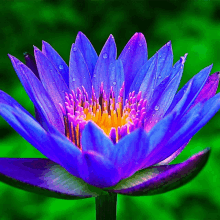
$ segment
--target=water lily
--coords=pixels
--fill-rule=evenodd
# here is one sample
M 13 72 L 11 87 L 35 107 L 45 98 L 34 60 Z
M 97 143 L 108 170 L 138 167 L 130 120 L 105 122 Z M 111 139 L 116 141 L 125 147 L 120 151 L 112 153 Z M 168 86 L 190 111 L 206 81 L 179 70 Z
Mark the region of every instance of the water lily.
M 0 115 L 24 138 L 44 155 L 48 158 L 0 158 L 0 180 L 16 187 L 53 197 L 67 199 L 79 199 L 91 197 L 101 198 L 118 194 L 135 195 L 152 195 L 169 191 L 186 183 L 196 176 L 206 163 L 210 150 L 206 149 L 182 163 L 169 165 L 185 147 L 195 133 L 205 125 L 220 108 L 220 93 L 215 95 L 219 80 L 218 73 L 210 74 L 212 65 L 203 69 L 191 79 L 177 92 L 187 54 L 182 57 L 173 66 L 173 58 L 171 42 L 166 43 L 152 58 L 148 59 L 146 41 L 142 33 L 135 33 L 129 41 L 117 59 L 116 45 L 112 34 L 107 40 L 99 56 L 88 39 L 83 33 L 79 32 L 71 49 L 69 66 L 49 44 L 43 41 L 42 51 L 34 46 L 34 58 L 26 52 L 25 57 L 26 65 L 13 56 L 9 55 L 14 68 L 22 84 L 35 107 L 35 118 L 16 101 L 2 90 L 0 94 Z

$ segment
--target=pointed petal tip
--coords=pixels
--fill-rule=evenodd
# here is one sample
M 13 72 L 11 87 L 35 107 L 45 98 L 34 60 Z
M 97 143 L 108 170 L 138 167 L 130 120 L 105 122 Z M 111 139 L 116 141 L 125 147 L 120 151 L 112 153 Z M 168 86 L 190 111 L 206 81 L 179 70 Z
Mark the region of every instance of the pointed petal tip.
M 77 37 L 80 36 L 78 37 L 83 36 L 85 37 L 85 34 L 83 32 L 79 31 L 78 30 Z
M 10 59 L 13 59 L 15 57 L 13 55 L 9 54 L 7 54 Z
M 188 53 L 185 53 L 185 55 L 181 57 L 180 56 L 180 61 L 183 65 L 184 64 L 188 55 Z
M 166 45 L 169 46 L 171 45 L 171 41 L 172 40 L 168 41 Z
M 52 46 L 50 44 L 43 40 L 42 41 L 42 50 L 44 50 L 46 46 Z
M 36 57 L 36 53 L 37 55 L 40 51 L 41 53 L 40 49 L 33 45 L 34 50 L 34 54 Z
M 8 56 L 11 61 L 12 62 L 16 64 L 17 63 L 21 63 L 21 61 L 17 59 L 17 58 L 10 54 L 8 54 Z

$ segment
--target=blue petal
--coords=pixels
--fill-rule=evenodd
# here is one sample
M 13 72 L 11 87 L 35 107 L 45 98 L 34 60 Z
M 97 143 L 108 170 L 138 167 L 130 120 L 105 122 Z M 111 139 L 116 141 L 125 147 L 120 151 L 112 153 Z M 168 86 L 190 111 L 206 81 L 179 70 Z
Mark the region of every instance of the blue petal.
M 81 159 L 81 164 L 79 168 L 80 174 L 81 174 L 81 178 L 87 183 L 100 188 L 103 188 L 112 186 L 116 184 L 120 181 L 120 177 L 118 173 L 118 171 L 112 163 L 111 161 L 110 161 L 106 158 L 92 151 L 87 151 L 89 152 L 83 152 Z
M 115 148 L 111 156 L 110 155 L 110 159 L 114 164 L 115 166 L 119 171 L 121 178 L 126 178 L 131 175 L 135 172 L 142 167 L 143 163 L 144 160 L 149 151 L 148 135 L 145 131 L 141 129 L 138 129 L 121 139 L 114 147 Z
M 49 138 L 48 138 L 45 130 L 40 126 L 38 122 L 37 122 L 23 111 L 15 106 L 15 107 L 10 106 L 6 104 L 0 104 L 0 114 L 17 132 L 31 144 L 43 154 L 52 160 L 58 162 L 58 160 L 56 156 L 49 146 Z
M 136 74 L 137 74 L 140 69 L 147 61 L 147 44 L 144 35 L 141 33 L 135 33 L 126 45 L 119 57 L 123 64 L 125 77 L 125 97 L 127 97 L 131 86 Z
M 181 98 L 184 96 L 185 92 L 185 91 L 191 82 L 192 80 L 192 85 L 191 87 L 190 94 L 187 98 L 183 107 L 182 107 L 183 109 L 182 114 L 184 114 L 189 108 L 198 95 L 205 84 L 211 71 L 212 65 L 210 65 L 202 70 L 197 74 L 181 88 L 181 90 L 177 93 L 172 102 L 166 114 L 167 114 L 172 111 Z
M 14 99 L 9 95 L 3 91 L 0 90 L 0 103 L 6 104 L 12 107 L 17 108 L 21 110 L 31 117 L 33 118 L 33 116 L 25 109 Z
M 83 153 L 85 151 L 94 151 L 100 154 L 101 155 L 103 155 L 108 158 L 110 154 L 113 150 L 115 146 L 114 146 L 112 142 L 104 133 L 100 128 L 93 123 L 89 121 L 86 125 L 82 133 L 82 138 L 81 140 Z
M 62 104 L 62 106 L 65 106 L 65 92 L 69 94 L 69 89 L 63 78 L 59 72 L 55 67 L 53 64 L 40 50 L 35 47 L 34 51 L 37 65 L 39 74 L 43 85 L 54 102 L 55 106 L 60 113 L 61 111 L 59 104 Z
M 164 138 L 158 145 L 154 145 L 154 149 L 151 153 L 146 159 L 146 163 L 144 167 L 150 166 L 162 161 L 167 158 L 171 155 L 191 139 L 193 135 L 207 123 L 214 115 L 220 108 L 220 93 L 210 99 L 204 103 L 199 103 L 195 106 L 185 115 L 181 119 L 178 117 L 173 121 L 173 125 L 169 127 L 171 132 L 164 133 Z M 157 128 L 156 124 L 155 129 Z M 151 136 L 151 134 L 148 135 Z
M 98 60 L 98 56 L 94 48 L 91 43 L 85 35 L 81 32 L 79 32 L 76 38 L 75 44 L 79 49 L 81 52 L 85 60 L 87 66 L 91 76 L 92 78 L 94 70 L 97 60 Z
M 157 71 L 156 76 L 157 74 L 157 81 L 156 85 L 159 85 L 168 75 L 169 77 L 171 70 L 172 72 L 173 56 L 171 42 L 170 40 L 167 44 L 166 44 L 157 52 L 159 57 L 158 62 Z
M 80 150 L 71 142 L 63 135 L 61 133 L 57 132 L 55 130 L 48 134 L 49 137 L 55 153 L 56 155 L 59 159 L 58 163 L 63 167 L 70 173 L 75 176 L 81 178 L 80 176 L 79 169 L 79 158 L 82 154 Z
M 119 91 L 122 85 L 124 80 L 124 76 L 123 69 L 120 63 L 120 61 L 116 61 L 116 54 L 117 56 L 116 45 L 114 39 L 112 35 L 110 35 L 105 44 L 101 52 L 97 62 L 95 68 L 92 80 L 92 83 L 97 97 L 99 97 L 100 87 L 101 83 L 103 83 L 103 87 L 105 92 L 107 96 L 108 99 L 109 97 L 111 86 L 113 86 L 113 91 L 119 93 Z
M 75 44 L 73 44 L 71 50 L 70 56 L 69 71 L 69 85 L 70 89 L 76 92 L 78 87 L 84 87 L 88 94 L 89 99 L 92 98 L 92 85 L 90 73 L 87 66 L 84 58 L 81 52 L 77 47 Z
M 219 72 L 217 72 L 208 77 L 208 78 L 205 84 L 194 101 L 193 102 L 188 110 L 189 111 L 192 107 L 196 105 L 197 103 L 206 101 L 215 95 L 218 87 L 219 81 Z
M 179 117 L 174 117 L 176 116 L 175 112 L 170 115 L 167 116 L 158 123 L 153 128 L 149 133 L 150 143 L 150 147 L 151 151 L 149 155 L 147 156 L 145 161 L 146 161 L 145 165 L 142 167 L 148 167 L 158 163 L 162 161 L 171 155 L 190 139 L 193 136 L 191 135 L 188 139 L 184 137 L 190 132 L 190 131 L 198 122 L 200 118 L 199 117 L 199 113 L 202 109 L 202 105 L 203 104 L 199 103 L 187 114 L 182 118 L 180 120 Z M 161 129 L 161 134 L 159 139 L 157 136 L 157 130 Z M 170 117 L 170 123 L 166 120 Z M 160 127 L 164 127 L 164 131 L 160 128 Z M 167 121 L 168 125 L 166 127 Z M 172 140 L 172 145 L 171 143 L 170 145 L 171 141 Z M 174 139 L 176 142 L 173 141 Z M 173 119 L 172 117 L 173 114 Z
M 109 78 L 110 76 L 110 84 L 113 88 L 113 89 L 115 96 L 116 100 L 118 99 L 119 93 L 125 80 L 124 75 L 123 65 L 121 60 L 117 60 L 112 64 L 112 68 Z M 123 95 L 123 99 L 125 102 L 124 93 Z
M 49 159 L 33 158 L 0 158 L 0 180 L 8 184 L 23 190 L 40 194 L 50 197 L 62 199 L 80 199 L 107 194 L 101 190 L 86 183 L 82 180 L 70 174 L 63 168 Z
M 60 132 L 64 133 L 64 126 L 62 118 L 61 120 L 62 115 L 60 115 L 50 97 L 44 88 L 42 84 L 30 69 L 22 63 L 16 58 L 10 55 L 9 56 L 10 58 L 14 68 L 18 76 L 28 95 L 40 114 L 40 116 L 44 121 L 44 128 L 48 127 L 49 125 L 47 124 L 51 124 L 57 128 Z
M 174 97 L 179 85 L 181 79 L 182 73 L 182 69 L 166 84 L 162 82 L 161 84 L 157 86 L 153 94 L 151 101 L 152 104 L 148 107 L 145 124 L 146 122 L 147 124 L 144 128 L 148 131 L 163 117 L 170 105 Z
M 42 52 L 53 64 L 61 75 L 65 82 L 68 87 L 69 84 L 69 69 L 67 65 L 60 55 L 58 54 L 50 44 L 44 41 L 42 41 Z
M 149 100 L 149 99 L 152 95 L 153 90 L 156 84 L 156 75 L 158 58 L 158 54 L 156 53 L 153 57 L 144 64 L 138 72 L 135 77 L 130 88 L 129 92 L 131 92 L 135 91 L 136 95 L 140 90 L 142 93 L 142 98 Z

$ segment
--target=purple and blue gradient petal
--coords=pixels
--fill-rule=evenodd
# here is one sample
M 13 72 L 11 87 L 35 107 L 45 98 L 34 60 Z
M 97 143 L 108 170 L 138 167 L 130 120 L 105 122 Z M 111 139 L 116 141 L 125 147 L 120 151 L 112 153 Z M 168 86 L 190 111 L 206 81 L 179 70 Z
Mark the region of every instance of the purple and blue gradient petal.
M 118 183 L 121 180 L 118 170 L 110 160 L 104 156 L 99 154 L 94 151 L 86 151 L 88 152 L 83 152 L 79 162 L 80 166 L 79 170 L 80 174 L 80 177 L 87 183 L 100 188 L 103 188 L 112 186 Z
M 83 56 L 86 63 L 88 69 L 90 73 L 91 77 L 92 78 L 95 66 L 98 59 L 98 56 L 94 48 L 88 38 L 81 32 L 79 32 L 77 36 L 75 41 L 75 45 L 78 47 L 81 52 Z
M 172 70 L 173 58 L 173 54 L 172 50 L 171 41 L 170 41 L 166 44 L 157 52 L 159 57 L 158 62 L 157 72 L 156 74 L 157 78 L 157 82 L 156 85 L 158 85 L 169 75 Z
M 119 182 L 116 186 L 106 189 L 108 191 L 121 194 L 128 195 L 137 196 L 154 195 L 164 193 L 171 190 L 175 189 L 185 184 L 194 178 L 202 169 L 205 165 L 208 159 L 210 153 L 210 149 L 206 149 L 193 156 L 184 162 L 179 164 L 171 165 L 155 166 L 147 168 L 136 173 L 132 176 Z
M 172 110 L 176 105 L 180 99 L 184 96 L 185 91 L 187 88 L 189 84 L 192 80 L 192 84 L 191 88 L 190 93 L 186 101 L 185 100 L 185 105 L 182 107 L 184 111 L 183 112 L 182 114 L 184 114 L 188 109 L 196 98 L 202 89 L 206 82 L 209 76 L 212 66 L 213 65 L 210 65 L 202 70 L 192 78 L 189 82 L 185 84 L 175 96 L 166 114 L 167 114 L 172 111 Z
M 57 128 L 61 133 L 64 133 L 64 124 L 63 122 L 61 113 L 57 110 L 54 103 L 42 84 L 32 71 L 25 65 L 16 58 L 10 55 L 9 56 L 10 58 L 14 68 L 18 76 L 28 95 L 39 113 L 42 120 L 42 125 L 46 130 L 49 126 L 49 124 L 51 124 Z
M 108 193 L 93 186 L 89 185 L 82 180 L 74 176 L 67 172 L 64 168 L 52 161 L 48 159 L 32 158 L 0 158 L 0 180 L 10 185 L 27 191 L 36 193 L 51 197 L 62 199 L 80 199 L 92 197 L 102 195 L 108 194 Z
M 135 76 L 135 77 L 130 87 L 129 92 L 131 92 L 135 91 L 135 93 L 138 93 L 140 90 L 142 93 L 142 97 L 147 99 L 148 100 L 151 95 L 156 83 L 156 73 L 157 69 L 158 53 L 156 53 L 153 57 L 148 60 L 140 69 Z
M 116 61 L 117 51 L 115 41 L 112 35 L 110 35 L 105 44 L 100 54 L 95 67 L 94 72 L 92 79 L 92 83 L 95 91 L 96 97 L 99 97 L 100 87 L 100 86 L 103 82 L 103 88 L 105 92 L 107 100 L 109 98 L 110 90 L 111 92 L 111 87 L 115 87 L 118 89 L 114 90 L 118 93 L 115 95 L 119 95 L 119 91 L 122 86 L 124 79 L 124 74 L 122 66 L 120 63 L 120 61 Z
M 50 96 L 54 103 L 58 111 L 61 112 L 61 110 L 59 104 L 65 105 L 65 93 L 69 93 L 69 89 L 62 76 L 53 64 L 40 50 L 35 47 L 34 50 L 37 66 L 41 81 L 44 87 Z
M 113 152 L 115 147 L 112 142 L 103 132 L 98 126 L 91 122 L 88 122 L 84 129 L 82 133 L 82 140 L 81 138 L 82 146 L 82 151 L 93 151 L 105 156 L 105 157 L 109 158 L 110 154 Z
M 50 148 L 50 142 L 45 130 L 41 127 L 37 121 L 28 115 L 20 109 L 4 104 L 0 104 L 0 114 L 16 131 L 32 145 L 47 157 L 54 161 L 58 162 L 58 157 L 57 159 L 56 151 Z
M 44 41 L 42 41 L 42 53 L 52 62 L 55 67 L 59 72 L 64 80 L 67 86 L 69 86 L 69 69 L 67 65 L 60 55 L 58 54 L 50 44 Z
M 125 97 L 127 98 L 129 91 L 130 86 L 131 86 L 136 74 L 140 69 L 147 61 L 148 54 L 147 51 L 147 44 L 144 35 L 141 33 L 135 33 L 126 45 L 122 52 L 121 53 L 118 59 L 122 60 L 123 65 L 124 69 L 125 79 Z
M 119 141 L 114 147 L 114 152 L 113 150 L 111 157 L 110 155 L 110 159 L 114 164 L 114 165 L 119 171 L 119 173 L 122 179 L 126 178 L 131 175 L 135 172 L 142 167 L 142 164 L 146 157 L 146 156 L 149 152 L 149 138 L 147 134 L 144 130 L 140 129 L 137 129 L 129 135 L 126 136 Z
M 85 60 L 81 52 L 74 43 L 71 48 L 70 57 L 69 70 L 69 74 L 70 90 L 72 90 L 75 92 L 77 92 L 77 88 L 81 88 L 83 86 L 85 89 L 87 93 L 89 98 L 93 97 L 92 96 L 92 88 L 91 73 L 90 73 L 85 61 Z

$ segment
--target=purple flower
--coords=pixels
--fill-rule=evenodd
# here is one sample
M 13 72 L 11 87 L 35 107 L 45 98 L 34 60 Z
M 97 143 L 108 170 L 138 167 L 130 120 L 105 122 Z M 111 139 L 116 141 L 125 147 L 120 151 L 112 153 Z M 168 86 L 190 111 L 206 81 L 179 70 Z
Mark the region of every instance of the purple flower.
M 197 74 L 177 92 L 187 54 L 182 57 L 173 66 L 173 58 L 171 42 L 166 43 L 151 59 L 147 60 L 147 46 L 144 36 L 140 33 L 134 34 L 117 59 L 116 44 L 111 34 L 98 57 L 92 45 L 85 35 L 79 32 L 71 49 L 69 67 L 54 49 L 47 43 L 43 41 L 42 51 L 34 46 L 34 58 L 29 54 L 25 54 L 26 65 L 13 56 L 9 55 L 14 68 L 21 82 L 35 107 L 35 118 L 10 96 L 0 90 L 0 114 L 16 131 L 37 149 L 48 158 L 0 158 L 0 180 L 14 186 L 25 190 L 59 198 L 70 199 L 76 199 L 102 195 L 112 192 L 131 195 L 151 195 L 165 192 L 176 188 L 186 183 L 197 175 L 207 161 L 209 154 L 209 148 L 202 151 L 180 164 L 168 165 L 184 148 L 195 133 L 206 124 L 209 120 L 220 108 L 220 94 L 215 95 L 219 80 L 218 73 L 210 74 L 212 66 L 208 66 Z

